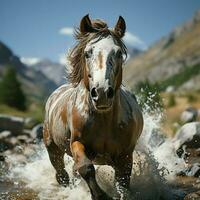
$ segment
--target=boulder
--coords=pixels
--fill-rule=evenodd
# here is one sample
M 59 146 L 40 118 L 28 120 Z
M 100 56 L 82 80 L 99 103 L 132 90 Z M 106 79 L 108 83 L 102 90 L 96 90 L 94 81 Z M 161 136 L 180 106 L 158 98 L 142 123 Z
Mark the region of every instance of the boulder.
M 43 136 L 43 124 L 39 124 L 37 125 L 32 129 L 31 133 L 31 137 L 39 141 L 42 140 Z
M 24 128 L 27 129 L 31 129 L 37 124 L 36 120 L 30 117 L 26 118 L 24 120 Z
M 12 143 L 11 143 L 8 141 L 4 140 L 0 140 L 0 152 L 3 152 L 9 149 L 12 149 L 13 147 Z
M 0 162 L 4 162 L 5 160 L 5 156 L 0 154 Z
M 24 119 L 20 117 L 11 116 L 7 115 L 0 115 L 0 132 L 6 130 L 10 131 L 11 132 L 13 133 L 11 134 L 16 136 L 21 134 L 23 130 L 24 126 Z
M 198 110 L 196 108 L 190 107 L 186 109 L 181 115 L 181 121 L 184 123 L 192 122 L 197 121 L 198 115 Z
M 20 141 L 18 142 L 23 144 L 24 143 L 28 144 L 28 143 L 32 142 L 32 139 L 26 135 L 19 135 L 18 137 L 17 135 L 17 140 Z
M 184 198 L 184 200 L 199 200 L 200 198 L 200 190 L 198 191 L 187 194 Z
M 166 88 L 166 92 L 169 93 L 174 92 L 175 91 L 175 87 L 173 86 L 169 86 Z
M 9 141 L 13 146 L 16 146 L 20 144 L 19 139 L 18 141 L 17 137 L 11 137 L 10 136 Z
M 10 136 L 11 136 L 11 132 L 6 130 L 1 132 L 0 133 L 0 140 L 2 140 Z
M 13 144 L 11 143 L 9 139 L 10 139 L 11 133 L 10 131 L 4 131 L 0 132 L 0 152 L 3 152 L 9 149 L 13 148 Z
M 176 175 L 183 176 L 187 176 L 200 177 L 200 164 L 199 163 L 195 163 L 191 165 L 183 170 Z
M 199 149 L 200 147 L 200 122 L 189 122 L 191 123 L 187 123 L 180 128 L 177 132 L 175 136 L 172 141 L 176 150 L 177 153 L 179 157 L 181 157 L 185 151 L 186 148 Z

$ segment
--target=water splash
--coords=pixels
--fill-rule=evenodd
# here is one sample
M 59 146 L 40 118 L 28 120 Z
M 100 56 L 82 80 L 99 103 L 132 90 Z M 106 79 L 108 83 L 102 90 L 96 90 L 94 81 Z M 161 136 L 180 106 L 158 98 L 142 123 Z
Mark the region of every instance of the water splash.
M 138 142 L 138 144 L 139 150 L 144 152 L 147 154 L 151 154 L 149 158 L 154 160 L 154 161 L 157 165 L 157 170 L 163 172 L 162 177 L 163 176 L 168 180 L 173 180 L 173 179 L 177 173 L 184 169 L 187 165 L 182 157 L 180 159 L 176 153 L 176 147 L 174 141 L 170 138 L 165 138 L 163 133 L 161 132 L 160 127 L 161 127 L 160 122 L 162 118 L 162 113 L 155 115 L 149 115 L 146 113 L 144 113 L 144 127 L 142 135 Z
M 18 163 L 18 155 L 12 155 L 8 156 L 7 162 L 11 163 L 10 170 L 8 177 L 16 183 L 20 184 L 20 182 L 25 183 L 25 186 L 34 190 L 38 195 L 39 199 L 44 200 L 59 199 L 57 200 L 70 199 L 75 200 L 90 199 L 89 191 L 85 183 L 79 178 L 74 177 L 72 172 L 73 162 L 71 158 L 65 155 L 65 163 L 66 169 L 69 173 L 71 179 L 70 186 L 66 188 L 60 187 L 56 181 L 55 176 L 55 171 L 52 166 L 49 160 L 47 152 L 43 144 L 40 145 L 33 147 L 36 152 L 34 155 L 27 159 L 25 163 Z
M 173 141 L 169 139 L 164 138 L 162 134 L 160 134 L 160 121 L 162 117 L 162 114 L 151 115 L 146 112 L 144 115 L 144 129 L 133 156 L 133 167 L 131 183 L 131 191 L 129 197 L 131 199 L 151 200 L 168 199 L 175 199 L 176 191 L 169 187 L 168 182 L 174 180 L 176 173 L 185 168 L 186 164 L 183 159 L 178 157 L 176 153 Z M 45 148 L 43 144 L 39 145 L 35 145 L 29 146 L 21 150 L 22 153 L 8 155 L 7 162 L 9 165 L 9 172 L 7 177 L 15 183 L 25 185 L 24 187 L 33 189 L 40 200 L 48 200 L 55 199 L 59 200 L 66 199 L 74 200 L 91 199 L 88 187 L 84 181 L 80 178 L 74 177 L 72 169 L 73 161 L 70 157 L 65 156 L 65 165 L 70 177 L 70 186 L 66 188 L 59 186 L 55 178 L 55 172 L 50 162 Z M 103 189 L 111 195 L 115 196 L 117 192 L 114 186 L 114 172 L 112 168 L 107 166 L 96 166 L 98 182 Z

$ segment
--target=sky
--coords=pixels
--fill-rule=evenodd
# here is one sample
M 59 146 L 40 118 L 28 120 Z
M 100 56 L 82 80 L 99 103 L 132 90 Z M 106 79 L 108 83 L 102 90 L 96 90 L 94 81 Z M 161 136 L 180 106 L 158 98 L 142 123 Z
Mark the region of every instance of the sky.
M 143 49 L 147 48 L 162 37 L 166 35 L 177 26 L 190 19 L 197 10 L 200 9 L 200 0 L 115 0 L 103 0 L 99 1 L 95 0 L 75 0 L 71 1 L 67 0 L 0 0 L 0 41 L 4 42 L 16 55 L 26 58 L 33 58 L 37 61 L 37 58 L 47 58 L 57 62 L 63 62 L 63 55 L 66 54 L 68 48 L 72 47 L 75 42 L 73 38 L 73 28 L 78 27 L 81 19 L 84 15 L 89 14 L 92 19 L 100 18 L 104 20 L 108 23 L 109 27 L 113 27 L 116 23 L 119 15 L 123 16 L 126 22 L 127 28 L 127 32 L 124 39 L 126 43 L 131 46 Z

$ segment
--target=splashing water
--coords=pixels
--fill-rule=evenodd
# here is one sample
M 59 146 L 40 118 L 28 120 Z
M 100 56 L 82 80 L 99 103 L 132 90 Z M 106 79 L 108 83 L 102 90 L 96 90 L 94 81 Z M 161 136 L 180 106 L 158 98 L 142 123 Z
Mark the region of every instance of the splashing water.
M 137 145 L 136 150 L 133 154 L 133 171 L 132 171 L 130 199 L 152 200 L 167 199 L 179 199 L 174 196 L 177 191 L 172 191 L 172 188 L 169 187 L 168 182 L 174 180 L 176 173 L 185 168 L 186 164 L 183 159 L 178 157 L 176 154 L 174 145 L 172 140 L 163 138 L 163 136 L 159 133 L 161 115 L 150 115 L 144 112 L 144 127 L 142 135 L 139 140 Z M 73 163 L 72 159 L 65 155 L 65 165 L 70 177 L 71 182 L 69 187 L 65 188 L 58 185 L 55 178 L 55 172 L 50 162 L 45 148 L 43 144 L 30 147 L 26 147 L 26 150 L 32 148 L 27 157 L 16 154 L 8 155 L 7 162 L 10 163 L 9 170 L 7 177 L 15 183 L 25 185 L 26 188 L 31 188 L 37 195 L 36 199 L 47 200 L 55 199 L 59 200 L 66 199 L 74 200 L 91 199 L 89 190 L 85 182 L 81 178 L 74 177 L 72 169 Z M 97 181 L 104 190 L 110 194 L 114 195 L 116 191 L 114 188 L 114 172 L 112 168 L 108 166 L 96 166 L 97 176 Z
M 21 180 L 27 187 L 32 189 L 38 194 L 38 198 L 42 200 L 59 199 L 57 200 L 68 199 L 75 199 L 79 200 L 86 199 L 90 199 L 89 190 L 84 182 L 84 181 L 73 176 L 72 167 L 73 169 L 73 162 L 71 158 L 65 155 L 65 163 L 66 169 L 69 173 L 71 180 L 70 186 L 66 188 L 59 186 L 55 178 L 55 171 L 51 164 L 46 150 L 43 144 L 39 146 L 35 147 L 35 151 L 37 151 L 37 153 L 24 163 L 17 164 L 18 158 L 13 155 L 8 157 L 8 162 L 12 163 L 8 177 L 16 182 L 20 183 Z
M 180 171 L 184 169 L 186 166 L 186 164 L 183 158 L 179 158 L 176 152 L 175 146 L 173 140 L 169 138 L 165 138 L 163 137 L 163 133 L 160 133 L 160 121 L 163 115 L 159 114 L 153 116 L 146 113 L 144 115 L 144 127 L 143 132 L 138 142 L 138 145 L 139 149 L 147 154 L 150 154 L 150 156 L 158 166 L 158 171 L 160 168 L 163 173 L 162 169 L 165 169 L 166 173 L 165 171 L 163 175 L 167 180 L 173 180 L 174 176 Z

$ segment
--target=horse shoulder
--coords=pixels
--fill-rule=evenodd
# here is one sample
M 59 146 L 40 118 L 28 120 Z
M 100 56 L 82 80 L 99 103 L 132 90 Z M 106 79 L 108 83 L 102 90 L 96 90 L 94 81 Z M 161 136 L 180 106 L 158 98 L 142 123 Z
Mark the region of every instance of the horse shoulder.
M 44 121 L 45 126 L 43 134 L 44 136 L 45 143 L 49 143 L 52 139 L 56 144 L 60 145 L 67 139 L 66 137 L 66 133 L 68 130 L 68 105 L 70 101 L 70 94 L 69 90 L 72 89 L 67 85 L 62 85 L 62 86 L 55 90 L 50 96 L 47 102 L 46 106 L 46 110 L 45 123 Z
M 86 123 L 89 116 L 88 98 L 88 96 L 86 92 L 82 91 L 83 92 L 79 92 L 75 101 L 75 103 L 73 107 L 72 106 L 71 115 L 71 125 L 70 125 L 73 139 L 78 138 L 80 139 L 81 137 L 82 131 L 85 126 Z

